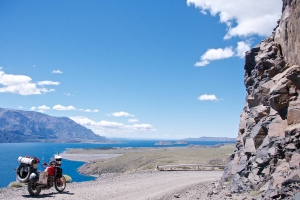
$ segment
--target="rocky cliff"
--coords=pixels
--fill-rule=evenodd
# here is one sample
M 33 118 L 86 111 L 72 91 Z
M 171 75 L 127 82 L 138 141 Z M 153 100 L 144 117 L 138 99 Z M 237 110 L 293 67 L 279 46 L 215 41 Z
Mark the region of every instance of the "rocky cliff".
M 263 199 L 274 198 L 290 198 L 295 193 L 300 191 L 300 95 L 300 18 L 300 0 L 283 0 L 282 16 L 272 35 L 246 53 L 245 64 L 245 77 L 244 82 L 247 92 L 245 104 L 241 116 L 238 135 L 236 142 L 236 149 L 232 155 L 231 160 L 225 170 L 222 178 L 222 182 L 229 185 L 231 192 L 240 192 L 252 190 L 259 191 Z
M 104 137 L 95 134 L 94 132 L 87 128 L 78 124 L 72 120 L 66 117 L 54 117 L 44 114 L 38 112 L 17 110 L 11 109 L 6 109 L 0 108 L 0 142 L 35 142 L 39 141 L 48 142 L 90 142 L 95 141 L 100 142 L 108 141 L 108 139 Z

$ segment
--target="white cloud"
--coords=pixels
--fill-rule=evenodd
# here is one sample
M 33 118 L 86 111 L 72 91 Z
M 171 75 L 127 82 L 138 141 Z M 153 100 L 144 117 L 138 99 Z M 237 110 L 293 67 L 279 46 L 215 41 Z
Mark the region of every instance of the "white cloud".
M 131 114 L 126 112 L 120 111 L 122 112 L 117 112 L 111 113 L 112 116 L 117 117 L 131 117 L 129 116 L 133 117 L 135 116 Z
M 207 65 L 210 64 L 211 61 L 229 58 L 235 56 L 239 56 L 237 57 L 244 58 L 245 56 L 245 52 L 251 49 L 250 44 L 251 46 L 250 42 L 247 42 L 241 41 L 237 43 L 237 46 L 235 50 L 236 51 L 235 53 L 232 49 L 232 47 L 227 47 L 223 49 L 220 48 L 216 49 L 210 49 L 205 52 L 201 57 L 200 61 L 195 63 L 194 67 L 195 66 L 198 67 L 202 67 Z
M 52 73 L 57 74 L 62 74 L 63 72 L 59 70 L 53 70 Z
M 103 120 L 95 124 L 98 126 L 109 128 L 120 128 L 125 127 L 125 125 L 121 123 L 116 122 L 112 122 Z
M 77 109 L 73 106 L 68 106 L 56 105 L 52 107 L 54 108 L 52 109 L 57 110 L 62 110 L 60 111 L 65 110 L 75 110 Z
M 50 90 L 44 87 L 38 87 L 36 83 L 33 83 L 31 78 L 29 76 L 21 75 L 6 74 L 2 69 L 2 67 L 0 67 L 0 85 L 3 85 L 3 87 L 0 87 L 0 92 L 3 93 L 11 93 L 23 95 L 43 94 L 48 92 L 52 92 L 56 91 L 54 89 L 50 89 Z
M 51 108 L 45 105 L 41 105 L 43 106 L 34 107 L 36 106 L 31 107 L 30 110 L 36 110 L 37 108 L 37 111 L 43 113 L 47 110 L 50 110 Z
M 51 109 L 51 108 L 44 105 L 40 106 L 37 108 L 40 110 L 47 110 Z
M 244 58 L 245 56 L 245 52 L 250 50 L 251 48 L 249 43 L 246 43 L 242 41 L 237 43 L 238 45 L 236 49 L 236 56 L 241 57 L 239 58 Z
M 71 96 L 71 94 L 69 93 L 62 93 L 66 96 Z
M 89 119 L 85 117 L 79 116 L 75 116 L 77 117 L 70 117 L 70 119 L 71 119 L 77 123 L 85 126 L 86 125 L 96 125 L 96 121 L 95 123 L 94 121 Z
M 59 85 L 60 83 L 60 82 L 46 81 L 42 81 L 37 83 L 39 85 Z
M 203 60 L 216 60 L 232 57 L 234 54 L 233 50 L 232 52 L 232 47 L 227 47 L 223 49 L 219 48 L 217 49 L 210 49 L 200 58 Z
M 132 128 L 136 130 L 152 130 L 153 128 L 153 126 L 149 124 L 136 124 L 132 125 Z
M 92 130 L 96 133 L 102 135 L 110 136 L 115 135 L 121 135 L 127 133 L 139 132 L 144 131 L 156 131 L 151 124 L 137 124 L 127 125 L 122 123 L 109 121 L 103 120 L 96 122 L 86 117 L 81 116 L 78 116 L 74 117 L 70 117 L 70 119 L 71 119 L 77 123 L 87 127 L 88 128 Z
M 218 100 L 216 96 L 214 95 L 209 95 L 205 94 L 200 96 L 199 95 L 198 100 L 203 101 L 217 101 Z
M 135 123 L 139 121 L 138 119 L 129 119 L 128 122 L 131 123 Z
M 79 109 L 79 111 L 88 112 L 92 112 L 95 113 L 100 111 L 97 109 L 92 110 L 90 109 Z
M 18 109 L 22 109 L 24 107 L 20 106 L 19 105 Z
M 201 60 L 199 62 L 195 63 L 195 66 L 198 67 L 204 66 L 210 63 L 210 61 L 223 59 L 232 57 L 235 54 L 231 47 L 227 47 L 223 49 L 220 48 L 216 49 L 209 49 L 201 56 Z
M 202 60 L 200 61 L 195 63 L 194 66 L 198 67 L 202 67 L 207 65 L 211 63 L 207 60 Z
M 189 6 L 194 5 L 195 7 L 200 9 L 203 14 L 209 13 L 214 16 L 218 14 L 220 18 L 220 22 L 226 24 L 228 29 L 226 35 L 224 36 L 225 40 L 235 36 L 241 37 L 245 37 L 253 35 L 267 36 L 270 35 L 277 22 L 281 15 L 281 10 L 282 2 L 279 0 L 264 0 L 259 2 L 246 0 L 187 0 L 187 5 Z

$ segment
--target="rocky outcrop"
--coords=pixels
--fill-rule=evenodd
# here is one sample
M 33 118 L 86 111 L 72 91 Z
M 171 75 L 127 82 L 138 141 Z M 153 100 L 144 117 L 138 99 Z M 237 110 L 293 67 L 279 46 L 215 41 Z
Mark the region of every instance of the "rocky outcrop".
M 247 93 L 245 104 L 241 117 L 238 136 L 236 140 L 236 149 L 231 156 L 231 160 L 224 172 L 222 179 L 223 184 L 228 183 L 231 192 L 240 192 L 252 190 L 256 190 L 260 191 L 263 199 L 274 198 L 289 198 L 295 193 L 300 191 L 300 83 L 300 14 L 300 0 L 283 0 L 283 11 L 282 18 L 278 21 L 278 25 L 271 36 L 246 53 L 245 62 L 245 77 L 244 82 Z
M 42 113 L 31 111 L 26 111 L 10 109 L 6 109 L 0 108 L 0 142 L 6 142 L 4 143 L 12 142 L 16 143 L 17 142 L 67 142 L 104 142 L 109 140 L 102 136 L 96 135 L 94 132 L 87 128 L 78 124 L 72 120 L 66 117 L 53 117 Z

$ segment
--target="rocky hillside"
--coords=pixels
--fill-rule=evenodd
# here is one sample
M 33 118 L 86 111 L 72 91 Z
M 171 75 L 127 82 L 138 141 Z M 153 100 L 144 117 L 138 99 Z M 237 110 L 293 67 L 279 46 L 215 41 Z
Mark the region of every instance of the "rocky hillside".
M 289 198 L 300 191 L 300 90 L 300 14 L 300 0 L 283 0 L 282 16 L 272 35 L 246 53 L 245 64 L 245 86 L 247 91 L 246 102 L 241 117 L 238 136 L 236 143 L 236 149 L 231 157 L 231 161 L 223 174 L 222 181 L 228 184 L 231 192 L 239 192 L 255 190 L 260 192 L 263 199 L 276 198 L 280 199 Z
M 34 142 L 38 141 L 51 142 L 74 142 L 103 141 L 107 141 L 107 138 L 97 135 L 90 130 L 78 124 L 72 120 L 66 117 L 54 117 L 44 114 L 38 112 L 7 109 L 0 108 L 0 142 Z

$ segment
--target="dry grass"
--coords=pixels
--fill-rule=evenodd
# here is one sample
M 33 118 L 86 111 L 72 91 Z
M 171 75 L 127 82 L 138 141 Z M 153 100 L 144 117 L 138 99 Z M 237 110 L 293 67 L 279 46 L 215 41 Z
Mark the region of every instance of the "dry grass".
M 25 183 L 17 182 L 12 182 L 6 187 L 11 188 L 19 188 L 27 186 Z
M 71 149 L 67 151 L 67 153 L 84 154 L 122 154 L 124 155 L 115 158 L 104 160 L 100 160 L 88 163 L 83 166 L 79 169 L 80 172 L 86 174 L 118 173 L 122 173 L 130 171 L 143 170 L 155 169 L 156 165 L 186 164 L 194 164 L 207 163 L 213 159 L 220 159 L 224 161 L 230 156 L 234 149 L 234 145 L 227 145 L 217 148 L 150 148 L 126 149 L 111 149 L 107 150 L 95 149 Z

